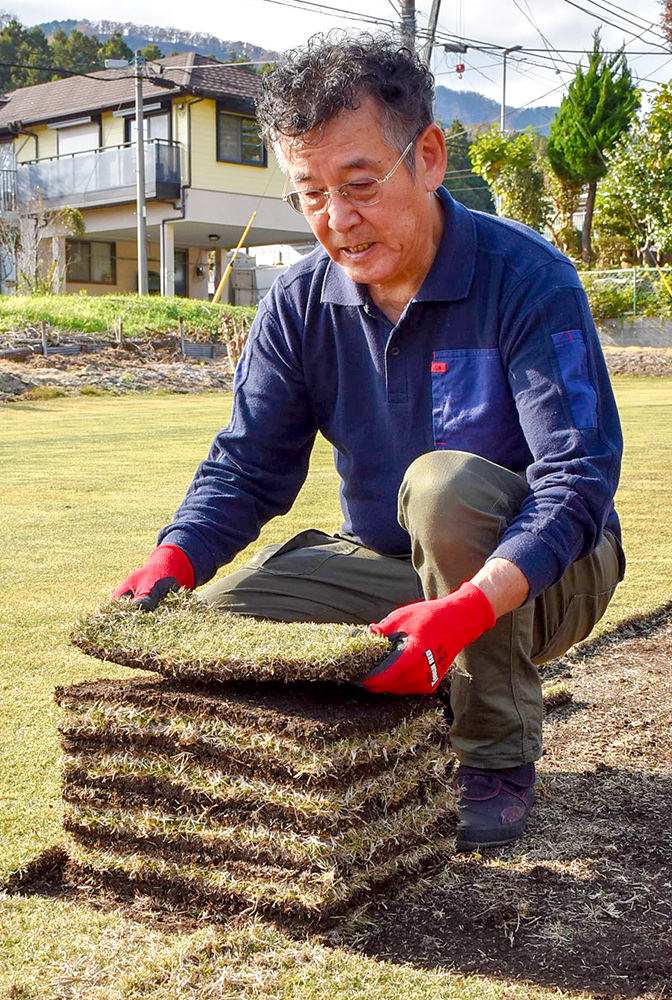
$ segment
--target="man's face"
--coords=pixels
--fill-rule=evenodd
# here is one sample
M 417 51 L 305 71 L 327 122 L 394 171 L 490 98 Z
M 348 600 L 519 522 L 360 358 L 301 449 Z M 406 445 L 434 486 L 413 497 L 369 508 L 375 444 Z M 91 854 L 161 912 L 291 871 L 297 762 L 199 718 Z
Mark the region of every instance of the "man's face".
M 436 224 L 436 199 L 430 194 L 441 182 L 443 175 L 441 167 L 435 168 L 429 178 L 426 160 L 421 151 L 414 148 L 407 155 L 416 161 L 416 178 L 412 177 L 404 162 L 381 188 L 379 202 L 373 206 L 357 207 L 336 192 L 332 192 L 323 214 L 306 216 L 314 234 L 329 255 L 353 281 L 393 292 L 425 277 L 428 250 Z M 317 132 L 282 143 L 291 182 L 299 190 L 334 189 L 346 182 L 366 177 L 382 178 L 392 169 L 401 151 L 388 145 L 383 137 L 378 107 L 371 98 L 365 98 L 358 109 L 343 111 Z

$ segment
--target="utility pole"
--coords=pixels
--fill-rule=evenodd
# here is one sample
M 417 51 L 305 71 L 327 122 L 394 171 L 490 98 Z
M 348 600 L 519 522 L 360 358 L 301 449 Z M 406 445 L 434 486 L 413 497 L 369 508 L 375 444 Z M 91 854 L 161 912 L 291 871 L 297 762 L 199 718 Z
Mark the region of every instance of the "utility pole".
M 431 59 L 432 49 L 434 45 L 436 29 L 441 4 L 441 0 L 433 0 L 429 17 L 428 32 L 428 37 L 422 52 L 422 61 L 425 66 L 431 69 Z
M 415 0 L 401 0 L 400 8 L 401 20 L 400 28 L 402 44 L 409 48 L 411 51 L 415 51 L 416 23 Z
M 148 294 L 147 234 L 146 223 L 144 140 L 143 98 L 142 89 L 142 65 L 143 59 L 140 50 L 136 50 L 134 62 L 135 74 L 135 113 L 136 135 L 136 197 L 137 231 L 138 285 L 138 293 L 142 295 Z
M 522 45 L 517 45 L 503 49 L 502 91 L 500 115 L 500 130 L 503 134 L 506 129 L 506 76 L 507 58 L 508 54 L 522 49 Z

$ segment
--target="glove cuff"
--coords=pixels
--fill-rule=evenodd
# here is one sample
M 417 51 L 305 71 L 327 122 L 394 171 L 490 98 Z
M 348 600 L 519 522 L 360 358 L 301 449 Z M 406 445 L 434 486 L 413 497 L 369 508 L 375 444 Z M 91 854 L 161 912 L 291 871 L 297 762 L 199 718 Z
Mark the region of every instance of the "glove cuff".
M 189 589 L 193 589 L 195 578 L 194 570 L 190 560 L 181 548 L 170 544 L 158 546 L 151 554 L 148 563 L 160 570 L 160 575 L 166 577 L 171 576 L 175 578 L 180 586 Z
M 490 601 L 482 590 L 474 584 L 468 581 L 463 583 L 456 591 L 449 595 L 451 604 L 458 605 L 462 613 L 467 635 L 465 645 L 473 641 L 485 632 L 493 628 L 496 622 L 496 616 Z

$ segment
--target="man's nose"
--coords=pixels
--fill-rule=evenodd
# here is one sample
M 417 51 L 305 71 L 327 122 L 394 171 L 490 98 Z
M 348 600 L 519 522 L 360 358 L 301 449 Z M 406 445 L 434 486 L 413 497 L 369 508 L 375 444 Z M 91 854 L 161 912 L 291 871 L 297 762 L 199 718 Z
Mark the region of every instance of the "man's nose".
M 339 191 L 335 190 L 330 192 L 326 211 L 330 229 L 341 232 L 346 231 L 356 224 L 360 217 L 360 213 L 350 200 Z

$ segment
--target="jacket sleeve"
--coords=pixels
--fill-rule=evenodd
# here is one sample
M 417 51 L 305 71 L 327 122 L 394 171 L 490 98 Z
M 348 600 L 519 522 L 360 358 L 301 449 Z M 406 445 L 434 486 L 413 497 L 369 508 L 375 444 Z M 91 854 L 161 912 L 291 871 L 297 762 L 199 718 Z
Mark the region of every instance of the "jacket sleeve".
M 612 389 L 587 299 L 572 266 L 558 259 L 546 265 L 514 290 L 502 308 L 500 348 L 522 429 L 533 458 L 526 471 L 530 490 L 517 517 L 512 521 L 493 555 L 511 560 L 524 572 L 530 585 L 530 600 L 559 578 L 571 563 L 594 550 L 609 516 L 613 514 L 613 500 L 619 478 L 622 443 L 620 424 Z
M 233 410 L 229 425 L 215 437 L 206 460 L 200 464 L 173 521 L 159 533 L 158 542 L 174 544 L 184 550 L 194 566 L 196 586 L 202 584 L 258 535 L 263 524 L 274 516 L 289 511 L 306 477 L 317 428 L 308 404 L 301 360 L 300 334 L 278 323 L 266 301 L 261 303 L 235 374 Z

